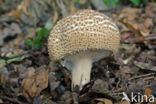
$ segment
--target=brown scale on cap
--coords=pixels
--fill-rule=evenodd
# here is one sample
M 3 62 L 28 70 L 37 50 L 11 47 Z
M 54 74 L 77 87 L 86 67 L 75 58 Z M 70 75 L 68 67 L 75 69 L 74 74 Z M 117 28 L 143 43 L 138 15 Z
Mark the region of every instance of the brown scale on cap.
M 108 56 L 112 53 L 116 53 L 118 49 L 120 42 L 120 35 L 117 27 L 112 21 L 110 18 L 103 14 L 95 11 L 93 10 L 80 10 L 76 12 L 76 13 L 68 15 L 59 21 L 57 23 L 53 28 L 50 34 L 48 42 L 49 55 L 53 61 L 58 61 L 62 59 L 64 59 L 64 66 L 70 66 L 72 69 L 72 88 L 76 85 L 80 86 L 81 89 L 85 84 L 89 82 L 92 63 L 99 60 L 100 59 Z M 83 63 L 87 64 L 90 66 L 83 65 Z

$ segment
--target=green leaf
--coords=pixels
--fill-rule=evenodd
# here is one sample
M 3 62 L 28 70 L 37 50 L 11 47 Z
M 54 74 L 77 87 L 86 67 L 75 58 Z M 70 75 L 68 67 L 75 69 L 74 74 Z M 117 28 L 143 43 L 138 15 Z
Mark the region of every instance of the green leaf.
M 135 6 L 139 6 L 140 2 L 140 0 L 130 0 Z
M 110 1 L 108 0 L 104 0 L 104 3 L 108 8 L 110 4 Z
M 40 43 L 34 43 L 34 48 L 37 49 L 41 49 L 42 48 L 42 44 Z
M 43 36 L 46 37 L 49 35 L 50 30 L 49 30 L 45 28 L 38 28 L 37 31 L 37 37 L 35 38 L 39 38 L 41 40 Z
M 74 0 L 75 3 L 79 2 L 79 0 Z
M 22 61 L 25 57 L 24 56 L 21 56 L 11 59 L 8 60 L 7 63 L 18 62 Z
M 36 49 L 40 49 L 42 47 L 41 42 L 41 41 L 43 37 L 47 37 L 49 34 L 50 30 L 49 30 L 45 28 L 38 28 L 37 33 L 37 35 L 33 42 L 34 48 Z
M 0 68 L 6 65 L 6 61 L 4 59 L 0 59 Z
M 114 6 L 112 7 L 116 7 L 117 3 L 118 5 L 119 0 L 114 0 L 112 5 Z
M 32 47 L 33 43 L 33 41 L 31 40 L 26 40 L 25 43 L 28 47 Z
M 0 59 L 0 64 L 7 62 L 4 60 L 4 59 Z
M 37 34 L 36 38 L 32 41 L 30 40 L 26 40 L 26 42 L 25 42 L 27 46 L 32 47 L 35 49 L 40 49 L 42 46 L 41 42 L 42 42 L 43 37 L 48 37 L 50 30 L 51 29 L 43 28 L 38 28 L 37 30 Z
M 3 67 L 6 63 L 7 61 L 7 63 L 18 62 L 22 61 L 25 57 L 24 55 L 22 56 L 21 56 L 14 58 L 8 60 L 0 59 L 0 67 Z M 11 57 L 13 56 L 8 56 Z

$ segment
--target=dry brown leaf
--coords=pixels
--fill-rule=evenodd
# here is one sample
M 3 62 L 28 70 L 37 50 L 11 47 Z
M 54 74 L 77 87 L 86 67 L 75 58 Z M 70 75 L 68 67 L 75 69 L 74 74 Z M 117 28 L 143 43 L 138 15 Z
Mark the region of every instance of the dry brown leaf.
M 136 34 L 140 34 L 138 29 L 139 25 L 139 24 L 134 23 L 136 22 L 131 22 L 126 19 L 122 19 L 121 22 L 126 26 L 133 32 Z
M 145 90 L 145 94 L 143 94 L 147 96 L 148 99 L 150 97 L 151 93 L 151 89 L 150 88 L 146 88 Z M 144 101 L 146 101 L 146 98 L 144 98 Z
M 1 84 L 3 88 L 5 88 L 7 80 L 6 82 L 6 80 L 3 73 L 0 73 L 0 84 Z
M 126 19 L 122 19 L 121 22 L 131 30 L 134 34 L 142 36 L 149 36 L 150 34 L 149 35 L 150 31 L 146 28 L 144 28 L 146 27 L 142 24 L 137 23 L 133 21 L 130 21 Z
M 111 100 L 104 98 L 98 98 L 95 100 L 100 101 L 96 104 L 113 104 Z
M 139 12 L 139 9 L 135 8 L 126 8 L 124 9 L 123 9 L 121 13 L 123 16 L 128 18 L 128 20 L 133 20 L 137 17 L 138 17 L 137 13 Z
M 4 3 L 2 2 L 4 1 L 0 0 L 0 6 Z
M 20 19 L 21 13 L 21 11 L 19 10 L 12 10 L 11 13 L 10 11 L 8 15 L 11 16 L 15 17 L 16 19 Z
M 54 15 L 52 20 L 53 24 L 54 22 L 55 24 L 58 19 L 58 15 L 57 11 L 54 11 Z
M 34 75 L 35 75 L 35 69 L 32 67 L 22 70 L 19 71 L 20 78 L 23 78 L 21 79 L 25 78 L 30 77 Z
M 147 14 L 149 16 L 154 15 L 153 9 L 154 10 L 156 6 L 156 3 L 151 3 L 153 2 L 149 3 L 148 4 L 145 9 L 146 16 Z
M 24 81 L 22 81 L 23 95 L 28 99 L 26 100 L 30 101 L 30 98 L 37 96 L 39 96 L 40 92 L 48 86 L 48 71 L 42 70 L 40 71 L 34 75 L 28 77 L 22 80 Z
M 153 23 L 151 18 L 146 18 L 144 21 L 144 25 L 146 28 L 150 28 L 148 27 L 153 26 Z
M 29 6 L 30 2 L 30 0 L 23 0 L 18 6 L 16 9 L 17 10 L 11 10 L 13 11 L 9 12 L 9 16 L 13 16 L 17 19 L 20 19 L 21 18 L 21 14 L 22 12 L 26 14 L 28 16 L 32 17 L 30 13 L 27 11 L 27 7 Z
M 119 102 L 114 104 L 130 104 L 130 102 L 128 101 L 123 101 Z
M 31 15 L 27 10 L 27 9 L 30 4 L 30 0 L 23 0 L 20 4 L 19 6 L 18 4 L 17 11 L 22 11 L 23 12 L 28 16 L 33 17 Z
M 53 12 L 54 14 L 53 15 L 52 22 L 55 24 L 58 19 L 59 15 L 58 17 L 58 13 L 56 9 L 56 5 L 55 1 L 52 1 Z

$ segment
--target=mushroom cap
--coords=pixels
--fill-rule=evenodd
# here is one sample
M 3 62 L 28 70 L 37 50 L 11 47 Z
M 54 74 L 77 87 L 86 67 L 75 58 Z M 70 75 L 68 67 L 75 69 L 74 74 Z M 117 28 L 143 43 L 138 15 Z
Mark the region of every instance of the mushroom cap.
M 49 36 L 48 43 L 48 48 L 49 54 L 51 58 L 53 61 L 57 61 L 69 55 L 73 55 L 80 52 L 86 51 L 90 50 L 89 51 L 104 50 L 110 51 L 114 53 L 116 53 L 118 49 L 120 42 L 120 35 L 117 27 L 110 18 L 105 15 L 102 13 L 97 12 L 93 10 L 83 9 L 85 10 L 80 10 L 74 13 L 69 15 L 58 21 L 51 31 Z

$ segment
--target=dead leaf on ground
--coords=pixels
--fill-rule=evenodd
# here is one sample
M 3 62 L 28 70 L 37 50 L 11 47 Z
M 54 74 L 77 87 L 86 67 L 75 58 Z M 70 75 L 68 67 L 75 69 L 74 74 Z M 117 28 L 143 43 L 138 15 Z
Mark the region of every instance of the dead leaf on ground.
M 57 10 L 56 9 L 56 5 L 55 1 L 52 1 L 53 16 L 52 21 L 54 24 L 55 24 L 58 19 L 59 16 Z
M 154 16 L 155 14 L 154 9 L 155 11 L 156 5 L 156 3 L 151 3 L 153 2 L 149 3 L 148 4 L 145 9 L 145 11 L 146 15 L 150 16 Z
M 146 88 L 145 90 L 145 94 L 143 94 L 147 96 L 148 99 L 150 97 L 151 93 L 151 89 L 150 88 Z M 144 102 L 146 99 L 147 98 L 144 98 Z
M 2 2 L 4 1 L 0 0 L 0 6 L 4 3 Z
M 0 83 L 3 88 L 5 88 L 7 80 L 6 82 L 6 80 L 3 73 L 0 73 Z
M 134 21 L 130 21 L 126 19 L 122 19 L 120 20 L 121 22 L 122 23 L 128 27 L 135 35 L 144 36 L 149 36 L 150 34 L 150 30 L 149 30 L 146 28 L 145 27 L 143 24 L 140 24 Z
M 27 8 L 30 4 L 30 0 L 23 0 L 18 6 L 16 10 L 11 10 L 13 11 L 9 12 L 9 16 L 13 16 L 17 19 L 20 19 L 21 18 L 21 14 L 22 12 L 26 14 L 28 16 L 33 17 L 31 15 L 27 10 Z
M 144 21 L 144 25 L 146 28 L 150 28 L 148 27 L 153 26 L 153 22 L 151 18 L 146 18 Z
M 18 67 L 20 68 L 17 68 L 19 72 L 19 77 L 23 79 L 23 78 L 30 77 L 34 75 L 35 75 L 35 69 L 32 67 L 31 67 L 27 69 L 21 65 L 21 66 Z
M 134 61 L 134 64 L 138 67 L 143 70 L 147 70 L 154 71 L 156 72 L 156 66 L 151 65 L 153 64 L 147 63 L 146 63 Z
M 31 16 L 31 15 L 27 10 L 27 8 L 30 4 L 30 0 L 23 0 L 19 6 L 18 4 L 17 10 L 19 11 L 23 11 L 27 16 Z
M 40 71 L 34 75 L 28 77 L 24 79 L 23 79 L 22 83 L 23 91 L 23 95 L 28 99 L 26 100 L 30 101 L 30 98 L 37 96 L 39 96 L 40 92 L 44 89 L 47 88 L 48 84 L 48 71 L 42 70 Z
M 50 72 L 49 74 L 49 78 L 47 79 L 49 79 L 48 83 L 49 81 L 49 86 L 52 93 L 59 85 L 60 83 L 60 81 L 57 81 L 57 79 L 54 74 L 56 73 Z
M 144 98 L 144 102 L 146 102 L 146 99 L 148 98 L 149 99 L 151 95 L 152 92 L 150 88 L 146 88 L 145 90 L 145 94 L 143 94 L 147 96 L 147 98 L 145 96 Z M 155 102 L 150 102 L 147 104 L 156 104 L 156 100 L 153 101 Z
M 18 24 L 14 23 L 13 23 L 8 27 L 7 27 L 1 32 L 0 33 L 0 46 L 4 44 L 4 40 L 8 37 L 11 36 L 9 37 L 14 37 L 16 35 L 21 33 L 22 31 L 19 26 Z
M 100 101 L 96 104 L 113 104 L 111 100 L 104 98 L 98 98 L 95 100 Z
M 61 13 L 63 17 L 68 15 L 68 11 L 66 3 L 66 1 L 60 0 L 56 0 L 56 2 L 57 6 L 61 9 Z
M 128 101 L 123 101 L 119 102 L 114 104 L 130 104 L 130 102 Z
M 11 16 L 15 17 L 16 19 L 20 19 L 21 11 L 17 10 L 13 10 L 9 12 L 8 15 Z
M 121 17 L 127 17 L 129 21 L 130 20 L 133 20 L 138 17 L 138 14 L 136 13 L 140 12 L 140 9 L 134 8 L 129 8 L 131 7 L 127 8 L 126 8 L 121 11 L 121 15 L 124 15 Z

